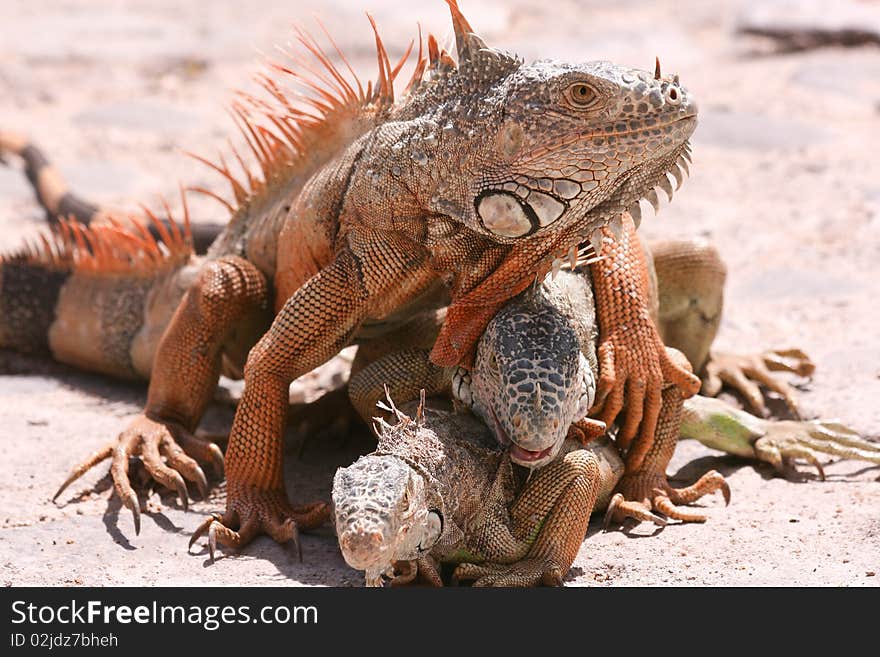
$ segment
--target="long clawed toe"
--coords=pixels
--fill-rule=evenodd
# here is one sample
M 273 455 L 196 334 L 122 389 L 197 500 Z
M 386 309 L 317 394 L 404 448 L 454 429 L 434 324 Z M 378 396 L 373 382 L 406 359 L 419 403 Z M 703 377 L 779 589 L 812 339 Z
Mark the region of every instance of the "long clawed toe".
M 208 496 L 208 481 L 198 460 L 210 463 L 213 470 L 223 475 L 223 456 L 217 445 L 191 434 L 178 426 L 165 424 L 140 416 L 118 439 L 91 454 L 73 469 L 52 498 L 53 502 L 74 482 L 95 466 L 107 459 L 111 459 L 110 472 L 115 490 L 125 508 L 129 509 L 132 514 L 136 535 L 140 532 L 140 515 L 142 510 L 139 498 L 132 483 L 130 470 L 133 459 L 139 457 L 148 477 L 176 493 L 184 510 L 188 510 L 189 496 L 186 481 L 193 482 L 202 500 Z
M 831 456 L 880 464 L 880 444 L 865 439 L 857 432 L 839 422 L 831 420 L 787 421 L 768 423 L 765 434 L 754 443 L 755 454 L 758 459 L 770 463 L 780 473 L 788 479 L 802 481 L 805 477 L 796 467 L 796 461 L 804 461 L 816 468 L 820 481 L 825 479 L 824 467 L 820 460 L 820 456 Z
M 330 506 L 324 502 L 293 506 L 288 503 L 285 494 L 277 492 L 265 492 L 259 496 L 231 502 L 226 514 L 213 513 L 200 524 L 193 533 L 188 544 L 188 550 L 202 537 L 207 536 L 211 563 L 215 562 L 218 544 L 237 550 L 248 544 L 259 534 L 265 534 L 281 545 L 291 545 L 300 562 L 303 558 L 299 534 L 300 529 L 310 529 L 320 526 L 330 517 Z
M 650 522 L 660 527 L 664 527 L 667 523 L 666 519 L 652 512 L 652 509 L 647 505 L 641 502 L 626 500 L 623 494 L 617 492 L 609 503 L 604 519 L 603 526 L 603 530 L 608 532 L 612 524 L 621 524 L 625 519 L 630 518 L 643 522 Z
M 661 527 L 666 525 L 669 519 L 687 523 L 702 523 L 708 519 L 704 514 L 683 508 L 679 505 L 688 505 L 709 494 L 720 491 L 727 506 L 731 497 L 730 488 L 723 476 L 715 470 L 705 473 L 695 484 L 679 489 L 671 487 L 663 478 L 650 489 L 650 494 L 635 495 L 633 499 L 627 499 L 623 493 L 618 492 L 611 499 L 604 520 L 604 528 L 606 532 L 613 523 L 622 523 L 627 517 L 644 522 L 650 522 Z
M 482 563 L 484 564 L 465 563 L 459 564 L 454 571 L 452 577 L 452 584 L 456 585 L 466 581 L 472 581 L 474 587 L 515 587 L 548 586 L 559 587 L 563 586 L 563 578 L 565 574 L 561 568 L 551 560 L 542 558 L 528 558 L 522 561 L 511 564 Z
M 776 373 L 783 372 L 806 378 L 810 377 L 815 370 L 815 365 L 804 352 L 798 349 L 773 350 L 758 354 L 745 354 L 713 353 L 709 362 L 706 366 L 706 379 L 703 385 L 703 392 L 708 396 L 716 396 L 724 384 L 741 393 L 753 411 L 763 417 L 767 417 L 768 411 L 760 385 L 781 396 L 791 413 L 799 419 L 800 414 L 794 387 L 778 377 Z

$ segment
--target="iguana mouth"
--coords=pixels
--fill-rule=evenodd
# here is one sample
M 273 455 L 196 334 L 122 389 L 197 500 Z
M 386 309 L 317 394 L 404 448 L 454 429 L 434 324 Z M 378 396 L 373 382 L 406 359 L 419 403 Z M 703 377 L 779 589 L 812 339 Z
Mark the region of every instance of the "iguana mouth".
M 555 446 L 553 445 L 543 450 L 537 451 L 527 450 L 512 442 L 510 449 L 510 458 L 515 462 L 523 465 L 536 463 L 550 456 Z
M 509 456 L 514 462 L 522 465 L 529 466 L 541 461 L 549 456 L 556 445 L 552 445 L 542 450 L 536 451 L 528 450 L 515 443 L 510 437 L 494 410 L 490 408 L 494 425 L 496 439 L 502 447 L 510 447 Z

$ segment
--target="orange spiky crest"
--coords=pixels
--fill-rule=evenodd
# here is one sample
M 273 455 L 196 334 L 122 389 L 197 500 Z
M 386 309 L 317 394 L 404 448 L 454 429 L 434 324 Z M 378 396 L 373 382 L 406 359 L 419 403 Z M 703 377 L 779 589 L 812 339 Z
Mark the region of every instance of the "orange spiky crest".
M 87 226 L 70 217 L 59 221 L 55 229 L 39 234 L 39 244 L 27 243 L 20 251 L 0 258 L 0 264 L 8 262 L 21 262 L 92 275 L 116 275 L 149 276 L 177 267 L 187 262 L 193 253 L 188 210 L 185 197 L 181 189 L 184 207 L 184 222 L 182 227 L 172 218 L 167 201 L 160 201 L 167 214 L 170 231 L 148 207 L 142 209 L 161 237 L 156 240 L 139 217 L 129 216 L 124 217 L 108 215 L 106 224 Z
M 378 122 L 395 105 L 394 83 L 412 52 L 414 42 L 410 43 L 402 58 L 393 67 L 373 17 L 367 15 L 374 34 L 378 71 L 377 79 L 364 84 L 322 23 L 317 23 L 344 67 L 342 71 L 313 36 L 301 28 L 295 28 L 296 41 L 302 51 L 298 53 L 282 48 L 277 49 L 292 65 L 268 60 L 265 65 L 272 71 L 295 83 L 299 90 L 283 89 L 277 78 L 264 72 L 256 74 L 255 79 L 265 93 L 263 98 L 239 91 L 230 113 L 250 153 L 249 160 L 256 161 L 258 174 L 254 172 L 236 148 L 230 149 L 242 172 L 235 174 L 222 155 L 215 163 L 201 156 L 192 156 L 221 174 L 232 187 L 233 201 L 228 201 L 216 193 L 201 187 L 189 187 L 191 191 L 207 194 L 227 207 L 233 217 L 246 215 L 246 209 L 263 195 L 268 197 L 269 190 L 282 189 L 289 195 L 313 172 Z M 414 88 L 426 67 L 419 33 L 419 57 L 414 75 L 407 89 Z

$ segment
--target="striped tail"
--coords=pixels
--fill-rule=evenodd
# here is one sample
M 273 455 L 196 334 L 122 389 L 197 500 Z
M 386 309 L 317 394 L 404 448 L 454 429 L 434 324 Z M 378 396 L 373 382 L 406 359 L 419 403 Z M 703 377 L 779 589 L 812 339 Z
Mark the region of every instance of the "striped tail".
M 43 150 L 18 133 L 0 130 L 0 162 L 8 155 L 14 155 L 21 159 L 24 169 L 24 173 L 34 190 L 38 202 L 45 212 L 47 221 L 56 228 L 61 220 L 72 220 L 84 226 L 99 225 L 106 224 L 113 213 L 86 199 L 73 192 L 58 169 L 50 163 Z M 225 226 L 221 224 L 200 222 L 191 226 L 191 236 L 196 253 L 205 253 L 210 245 L 223 230 Z M 161 239 L 161 234 L 156 225 L 149 225 L 148 229 L 156 240 Z M 171 218 L 161 218 L 161 222 L 167 231 L 171 230 Z
M 114 218 L 106 225 L 87 227 L 79 223 L 59 220 L 58 229 L 40 237 L 40 243 L 27 245 L 17 253 L 0 258 L 0 348 L 9 348 L 24 352 L 47 352 L 56 360 L 84 369 L 129 379 L 149 378 L 154 354 L 168 321 L 187 288 L 186 277 L 179 276 L 185 267 L 194 262 L 187 232 L 171 221 L 171 232 L 152 216 L 162 241 L 155 240 L 147 229 L 135 219 L 129 219 L 132 229 L 124 228 Z
M 48 333 L 54 321 L 60 291 L 72 272 L 72 264 L 54 263 L 33 258 L 30 253 L 23 252 L 0 259 L 0 347 L 30 353 L 49 353 Z

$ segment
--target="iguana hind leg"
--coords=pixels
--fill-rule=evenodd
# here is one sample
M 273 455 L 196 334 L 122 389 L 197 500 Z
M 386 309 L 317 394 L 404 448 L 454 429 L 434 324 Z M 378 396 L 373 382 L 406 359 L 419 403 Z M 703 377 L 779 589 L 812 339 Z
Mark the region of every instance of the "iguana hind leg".
M 827 455 L 880 464 L 880 444 L 863 438 L 859 433 L 835 420 L 777 421 L 759 418 L 717 399 L 697 396 L 686 401 L 683 408 L 681 438 L 693 438 L 710 447 L 743 457 L 764 461 L 774 466 L 778 472 L 789 478 L 802 478 L 793 465 L 796 460 L 805 460 L 817 468 L 820 478 L 824 478 L 824 470 L 818 458 Z
M 776 376 L 773 372 L 790 372 L 802 377 L 809 377 L 816 367 L 805 353 L 797 349 L 770 351 L 759 354 L 735 354 L 715 351 L 711 349 L 721 321 L 726 268 L 716 248 L 704 239 L 653 242 L 649 244 L 658 283 L 659 307 L 657 326 L 665 344 L 683 352 L 702 379 L 702 393 L 713 398 L 727 385 L 743 394 L 750 407 L 761 415 L 766 415 L 766 406 L 759 385 L 781 395 L 792 412 L 798 413 L 795 392 L 788 383 Z
M 349 398 L 361 418 L 369 425 L 378 413 L 377 403 L 387 398 L 384 386 L 388 386 L 389 396 L 400 404 L 419 399 L 420 391 L 424 389 L 428 396 L 447 392 L 452 378 L 451 368 L 442 367 L 430 362 L 430 352 L 445 315 L 445 309 L 425 311 L 420 313 L 397 329 L 371 339 L 359 341 L 358 351 L 352 366 L 349 384 Z
M 349 398 L 362 419 L 369 424 L 376 415 L 380 413 L 376 404 L 386 397 L 386 385 L 388 390 L 388 396 L 401 403 L 418 399 L 422 389 L 429 396 L 447 392 L 452 378 L 449 368 L 441 367 L 431 363 L 428 349 L 406 349 L 388 354 L 360 370 L 351 377 L 349 384 Z
M 193 432 L 211 398 L 218 379 L 223 345 L 228 336 L 243 319 L 266 312 L 268 305 L 267 285 L 264 275 L 247 261 L 237 257 L 227 257 L 207 264 L 178 307 L 159 345 L 145 409 L 113 443 L 111 469 L 115 490 L 134 517 L 136 530 L 139 530 L 139 502 L 128 478 L 129 458 L 140 455 L 151 477 L 177 492 L 186 507 L 187 495 L 184 479 L 195 482 L 202 492 L 206 487 L 205 476 L 196 459 L 206 460 L 219 467 L 224 459 L 215 444 L 195 437 Z M 106 455 L 106 449 L 88 459 L 74 470 L 62 489 Z

